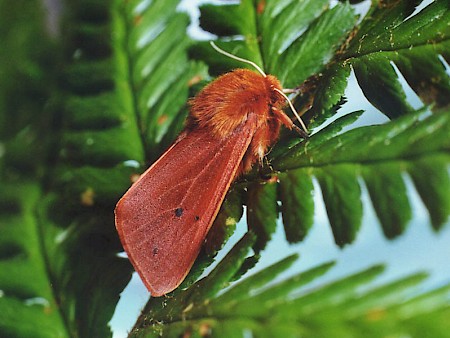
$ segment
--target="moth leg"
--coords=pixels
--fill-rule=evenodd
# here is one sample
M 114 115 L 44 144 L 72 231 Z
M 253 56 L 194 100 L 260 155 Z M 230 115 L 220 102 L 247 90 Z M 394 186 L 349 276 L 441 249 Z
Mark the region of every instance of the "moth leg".
M 279 121 L 290 130 L 294 129 L 302 138 L 306 139 L 308 138 L 308 134 L 303 130 L 296 125 L 294 123 L 281 109 L 279 109 L 272 107 L 272 111 Z

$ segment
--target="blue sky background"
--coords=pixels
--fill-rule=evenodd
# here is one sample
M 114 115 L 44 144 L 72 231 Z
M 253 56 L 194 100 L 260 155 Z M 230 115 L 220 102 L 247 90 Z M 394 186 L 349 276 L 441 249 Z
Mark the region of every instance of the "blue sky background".
M 260 261 L 249 274 L 254 273 L 293 253 L 300 253 L 300 258 L 289 270 L 278 278 L 281 279 L 334 259 L 338 263 L 324 276 L 315 282 L 316 286 L 361 270 L 375 264 L 384 263 L 387 267 L 385 273 L 373 283 L 382 283 L 420 271 L 430 272 L 430 277 L 421 287 L 430 288 L 450 283 L 450 223 L 437 234 L 431 227 L 428 214 L 409 177 L 405 175 L 413 212 L 413 217 L 405 233 L 397 239 L 389 241 L 385 239 L 363 182 L 361 182 L 363 194 L 364 216 L 361 229 L 354 244 L 341 249 L 335 245 L 323 202 L 319 186 L 315 186 L 315 223 L 307 237 L 302 243 L 290 245 L 286 242 L 281 222 L 279 222 L 277 231 L 272 240 L 262 254 Z M 125 338 L 148 299 L 149 293 L 135 273 L 133 278 L 123 293 L 110 324 L 114 333 L 113 338 Z M 384 123 L 388 119 L 379 112 L 365 99 L 352 73 L 346 92 L 348 103 L 343 106 L 339 115 L 362 109 L 366 111 L 354 126 Z M 201 38 L 208 39 L 210 35 L 200 32 L 196 26 L 198 17 L 197 3 L 207 1 L 185 0 L 180 8 L 189 11 L 193 17 L 193 23 L 189 33 Z M 219 259 L 240 239 L 247 230 L 245 218 L 237 225 L 237 230 L 217 259 Z M 408 96 L 409 102 L 416 108 L 423 106 L 420 100 L 403 80 L 403 85 Z M 367 11 L 367 2 L 357 7 L 360 13 Z M 422 9 L 429 1 L 425 1 L 418 9 Z M 449 73 L 449 66 L 445 65 Z

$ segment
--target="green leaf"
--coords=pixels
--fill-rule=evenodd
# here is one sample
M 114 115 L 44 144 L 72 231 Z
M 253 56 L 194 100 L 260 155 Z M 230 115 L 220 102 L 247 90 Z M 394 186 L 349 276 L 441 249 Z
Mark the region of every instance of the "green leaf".
M 197 336 L 209 335 L 215 337 L 226 335 L 239 336 L 249 333 L 256 336 L 272 336 L 282 333 L 296 336 L 300 333 L 310 336 L 326 337 L 338 332 L 346 336 L 368 334 L 375 337 L 382 331 L 384 335 L 411 334 L 428 325 L 428 321 L 422 317 L 437 312 L 432 323 L 437 327 L 445 326 L 446 318 L 440 314 L 446 313 L 449 305 L 447 296 L 450 289 L 449 285 L 429 291 L 417 291 L 419 285 L 426 278 L 426 274 L 420 273 L 404 277 L 390 283 L 374 286 L 371 282 L 383 272 L 383 266 L 376 266 L 312 288 L 308 286 L 332 267 L 334 263 L 327 263 L 279 281 L 274 280 L 277 276 L 291 266 L 297 257 L 290 256 L 252 275 L 246 277 L 219 293 L 218 285 L 225 286 L 223 278 L 231 277 L 230 268 L 235 272 L 236 265 L 244 262 L 245 248 L 249 249 L 251 244 L 245 236 L 214 270 L 210 277 L 206 277 L 188 289 L 181 292 L 177 298 L 152 299 L 149 304 L 159 305 L 148 307 L 149 312 L 141 316 L 129 337 L 152 337 L 160 335 L 168 337 L 176 337 L 185 334 Z M 207 299 L 199 290 L 206 289 Z M 422 305 L 427 302 L 433 305 L 429 308 Z M 406 324 L 415 320 L 417 324 L 410 326 Z M 324 319 L 328 325 L 322 325 Z M 439 328 L 433 331 L 439 333 Z
M 371 9 L 362 22 L 358 31 L 352 38 L 346 51 L 339 57 L 343 60 L 350 59 L 359 83 L 365 95 L 371 103 L 388 116 L 394 118 L 413 111 L 406 100 L 405 93 L 399 81 L 398 75 L 391 64 L 395 64 L 408 83 L 425 104 L 434 104 L 435 109 L 447 108 L 450 102 L 448 94 L 450 90 L 449 77 L 441 60 L 438 59 L 439 54 L 448 55 L 450 30 L 447 24 L 450 14 L 447 0 L 437 0 L 432 2 L 424 9 L 410 17 L 419 1 L 403 1 L 391 2 L 382 6 L 373 3 Z
M 0 318 L 0 335 L 6 337 L 10 336 L 31 337 L 68 337 L 68 331 L 51 288 L 51 279 L 47 272 L 45 258 L 42 251 L 40 240 L 39 224 L 34 216 L 34 209 L 42 194 L 40 187 L 34 181 L 23 181 L 15 184 L 2 182 L 2 191 L 0 195 L 0 231 L 2 235 L 0 239 L 0 310 L 2 314 Z
M 347 85 L 347 80 L 350 73 L 350 68 L 349 64 L 343 64 L 335 63 L 329 65 L 328 68 L 321 77 L 314 94 L 309 97 L 305 95 L 310 101 L 311 108 L 308 112 L 308 119 L 309 129 L 311 129 L 321 125 L 329 117 L 336 113 L 336 107 L 342 99 Z M 301 101 L 304 101 L 303 96 L 299 103 L 301 107 Z
M 148 158 L 153 161 L 168 146 L 167 142 L 171 142 L 180 131 L 180 127 L 170 130 L 180 114 L 185 117 L 185 107 L 188 96 L 188 85 L 192 79 L 205 77 L 205 71 L 203 66 L 188 61 L 185 50 L 189 44 L 185 30 L 189 22 L 185 13 L 175 13 L 178 0 L 172 0 L 164 2 L 158 1 L 148 3 L 137 1 L 122 5 L 126 20 L 120 23 L 127 26 L 123 38 L 129 48 L 123 51 L 129 55 L 128 65 L 131 76 L 131 85 L 133 89 L 134 101 L 139 127 L 141 131 Z M 168 140 L 163 137 L 167 134 L 171 134 Z M 164 143 L 160 142 L 164 139 Z
M 391 238 L 402 233 L 411 217 L 411 211 L 402 174 L 407 171 L 411 173 L 413 180 L 429 211 L 435 228 L 440 228 L 447 220 L 450 213 L 448 198 L 448 185 L 449 179 L 447 170 L 449 142 L 447 136 L 450 132 L 449 113 L 428 116 L 423 112 L 417 112 L 383 125 L 361 127 L 338 135 L 335 131 L 347 123 L 347 118 L 339 119 L 313 136 L 307 141 L 294 146 L 290 151 L 272 161 L 271 165 L 275 170 L 287 172 L 288 176 L 280 175 L 281 184 L 300 169 L 318 178 L 329 218 L 336 242 L 341 245 L 350 242 L 354 239 L 362 218 L 361 193 L 357 179 L 360 175 L 364 180 L 386 237 Z
M 215 302 L 219 309 L 221 305 L 225 305 L 222 311 L 224 315 L 233 309 L 238 304 L 242 301 L 248 299 L 252 292 L 267 285 L 273 278 L 287 269 L 298 259 L 298 255 L 292 255 L 280 261 L 275 265 L 270 268 L 265 269 L 245 279 L 219 297 Z
M 201 6 L 200 26 L 204 29 L 220 36 L 231 36 L 240 34 L 244 35 L 255 35 L 255 17 L 252 3 L 249 1 L 243 1 L 238 5 L 232 4 L 228 4 L 225 6 L 220 6 L 208 4 Z
M 367 99 L 377 108 L 391 118 L 395 118 L 411 112 L 414 110 L 406 100 L 406 95 L 403 90 L 402 86 L 394 69 L 390 63 L 391 60 L 386 56 L 381 54 L 369 54 L 369 55 L 356 59 L 352 64 L 359 84 Z
M 365 163 L 367 182 L 375 208 L 387 237 L 394 237 L 402 232 L 410 218 L 410 209 L 401 175 L 405 168 L 397 163 L 383 163 L 426 154 L 420 151 L 416 138 L 426 138 L 419 142 L 431 146 L 426 135 L 431 135 L 423 123 L 420 128 L 411 126 L 408 133 L 401 134 L 409 140 L 397 136 L 396 146 L 385 146 L 395 134 L 415 123 L 417 116 L 408 102 L 403 87 L 399 82 L 397 70 L 391 65 L 393 61 L 410 83 L 414 82 L 413 89 L 417 89 L 420 81 L 423 88 L 433 80 L 436 87 L 427 92 L 428 103 L 440 101 L 444 107 L 448 91 L 448 76 L 436 54 L 445 49 L 447 27 L 441 22 L 449 14 L 441 0 L 435 2 L 410 18 L 415 8 L 413 3 L 397 2 L 384 6 L 373 5 L 368 14 L 361 22 L 360 29 L 351 34 L 341 49 L 334 58 L 330 57 L 355 23 L 350 5 L 335 6 L 331 11 L 327 9 L 324 2 L 305 2 L 299 5 L 290 1 L 266 4 L 260 3 L 252 9 L 245 0 L 242 4 L 222 7 L 209 5 L 205 11 L 211 17 L 222 15 L 244 15 L 252 20 L 236 20 L 230 29 L 221 29 L 220 33 L 211 28 L 213 33 L 226 34 L 242 34 L 246 40 L 225 42 L 222 47 L 235 54 L 263 64 L 267 70 L 278 76 L 284 85 L 295 87 L 309 76 L 311 83 L 299 87 L 306 92 L 296 105 L 300 109 L 312 103 L 312 108 L 305 116 L 311 127 L 317 126 L 334 113 L 342 100 L 351 63 L 359 83 L 369 101 L 391 117 L 399 117 L 407 113 L 416 117 L 403 120 L 394 126 L 384 128 L 367 127 L 350 132 L 322 143 L 313 137 L 326 137 L 327 132 L 345 121 L 341 120 L 313 136 L 310 141 L 301 143 L 278 158 L 283 149 L 276 149 L 271 156 L 278 159 L 272 163 L 275 170 L 281 171 L 303 167 L 316 167 L 312 175 L 319 178 L 336 241 L 342 245 L 353 240 L 360 225 L 362 214 L 359 185 L 356 179 L 362 174 L 361 161 Z M 283 200 L 281 205 L 289 205 L 289 216 L 283 211 L 285 226 L 291 237 L 293 222 L 299 223 L 300 215 L 292 211 L 297 206 L 302 210 L 294 192 L 286 199 L 286 191 L 281 190 L 278 199 Z M 381 185 L 370 180 L 370 172 L 375 170 L 386 172 L 385 179 L 396 182 L 392 192 L 384 195 L 375 187 Z M 258 214 L 258 209 L 252 207 L 248 224 L 260 224 L 270 228 L 275 216 L 254 218 L 253 214 Z M 236 61 L 224 61 L 221 55 L 215 62 L 202 50 L 201 55 L 215 68 L 220 64 L 234 65 Z M 435 75 L 415 72 L 410 66 L 422 63 L 430 70 Z M 298 232 L 306 233 L 312 216 L 306 218 L 306 225 L 298 224 Z M 356 163 L 355 168 L 342 169 L 342 165 L 335 169 L 335 163 Z M 441 141 L 448 128 L 444 128 L 437 138 L 433 137 L 433 143 Z M 260 32 L 260 52 L 255 44 L 255 32 Z M 290 173 L 286 177 L 281 176 L 281 187 L 294 174 Z M 439 218 L 442 225 L 447 218 L 448 214 L 445 210 Z M 426 40 L 418 34 L 420 28 L 425 30 Z M 446 124 L 447 122 L 430 119 L 429 123 Z M 393 201 L 403 206 L 392 211 Z M 375 161 L 384 162 L 377 167 L 369 165 Z M 297 25 L 295 29 L 288 30 L 294 19 Z M 331 169 L 317 168 L 332 164 Z M 265 206 L 261 215 L 271 210 Z M 255 20 L 255 28 L 248 27 Z M 292 85 L 287 77 L 292 75 Z M 336 196 L 334 191 L 343 191 Z M 291 57 L 297 61 L 290 62 Z M 321 70 L 323 74 L 315 75 Z
M 277 185 L 272 182 L 268 182 L 265 184 L 256 183 L 250 186 L 249 186 L 247 194 L 247 221 L 249 229 L 258 235 L 256 244 L 254 249 L 258 252 L 264 249 L 264 248 L 271 238 L 272 234 L 275 232 L 276 228 L 278 213 L 276 198 Z
M 281 212 L 287 241 L 291 243 L 299 242 L 305 238 L 310 228 L 312 227 L 314 218 L 314 188 L 311 173 L 309 170 L 298 169 L 300 170 L 289 171 L 280 176 L 280 184 L 279 195 L 281 203 Z
M 374 208 L 381 223 L 384 234 L 388 238 L 393 238 L 403 233 L 406 225 L 412 216 L 411 206 L 407 197 L 407 193 L 405 183 L 401 174 L 404 169 L 401 162 L 399 163 L 390 163 L 376 164 L 369 166 L 363 167 L 363 176 L 369 192 Z M 396 206 L 394 209 L 392 206 Z
M 450 197 L 448 193 L 450 186 L 450 179 L 448 173 L 449 153 L 440 154 L 425 156 L 414 163 L 414 165 L 410 166 L 408 171 L 411 176 L 416 187 L 420 195 L 430 214 L 431 222 L 436 229 L 440 229 L 447 221 L 450 213 Z
M 328 1 L 323 0 L 317 1 L 305 1 L 300 3 L 291 1 L 280 1 L 263 3 L 257 12 L 260 16 L 259 23 L 259 29 L 264 38 L 261 42 L 263 52 L 268 63 L 268 68 L 271 72 L 273 68 L 270 67 L 270 63 L 275 63 L 278 56 L 282 54 L 290 45 L 294 41 L 307 30 L 314 20 L 315 20 L 328 8 Z M 301 56 L 307 56 L 306 52 Z
M 331 9 L 326 6 L 327 1 L 308 1 L 299 5 L 294 1 L 287 1 L 280 4 L 275 3 L 261 6 L 259 14 L 250 0 L 244 0 L 239 5 L 219 6 L 206 5 L 202 7 L 202 17 L 217 18 L 221 23 L 225 15 L 233 16 L 236 12 L 243 20 L 233 19 L 232 35 L 240 34 L 245 37 L 245 41 L 232 41 L 218 44 L 224 49 L 235 55 L 249 59 L 261 66 L 268 72 L 278 77 L 282 84 L 287 88 L 295 87 L 308 77 L 321 70 L 327 62 L 331 60 L 333 54 L 355 23 L 355 18 L 352 8 L 348 5 L 338 5 Z M 246 65 L 233 61 L 224 61 L 224 57 L 219 55 L 207 45 L 200 45 L 201 51 L 196 51 L 196 55 L 206 60 L 212 67 L 224 63 L 230 67 L 246 67 Z M 205 29 L 211 28 L 211 32 L 224 36 L 206 24 Z M 219 28 L 223 34 L 226 29 Z M 261 47 L 256 44 L 260 40 Z M 303 33 L 300 37 L 298 33 Z M 258 34 L 262 34 L 260 39 Z
M 300 288 L 305 286 L 325 274 L 335 263 L 326 263 L 308 270 L 276 283 L 271 283 L 281 272 L 289 267 L 298 256 L 290 256 L 245 279 L 219 297 L 213 303 L 217 308 L 217 312 L 224 316 L 228 313 L 233 313 L 248 317 L 264 315 L 267 307 L 281 306 L 292 293 Z M 246 290 L 246 285 L 252 285 L 251 289 Z M 259 307 L 255 306 L 257 304 L 263 305 Z
M 331 9 L 327 10 L 311 24 L 311 26 L 297 39 L 292 44 L 282 55 L 280 52 L 277 58 L 273 58 L 277 63 L 269 68 L 269 71 L 278 77 L 282 84 L 287 88 L 291 88 L 296 86 L 301 83 L 309 77 L 322 71 L 324 67 L 332 58 L 335 52 L 353 26 L 356 20 L 350 5 L 346 4 L 342 5 L 339 4 Z M 296 18 L 294 17 L 291 25 L 295 22 Z
M 42 121 L 48 122 L 46 116 L 34 113 L 37 110 L 41 110 L 49 93 L 54 70 L 55 58 L 57 51 L 45 29 L 44 10 L 40 1 L 17 0 L 12 5 L 9 1 L 4 0 L 0 2 L 0 34 L 2 45 L 0 52 L 0 141 L 11 139 L 29 124 L 38 124 Z
M 322 142 L 320 134 L 328 132 L 325 130 L 321 131 L 307 142 L 302 143 L 293 148 L 289 154 L 271 163 L 279 170 L 293 169 L 300 167 L 317 166 L 347 162 L 372 162 L 399 159 L 406 159 L 423 156 L 432 153 L 446 151 L 450 145 L 447 136 L 450 128 L 449 123 L 450 113 L 428 116 L 423 112 L 417 112 L 387 124 L 368 126 L 357 128 Z M 318 146 L 314 142 L 315 137 L 319 137 Z M 330 154 L 335 154 L 331 158 Z
M 45 254 L 42 248 L 42 236 L 40 224 L 35 212 L 44 192 L 39 181 L 49 142 L 49 133 L 43 133 L 38 128 L 49 123 L 48 114 L 42 111 L 45 102 L 48 98 L 50 81 L 53 70 L 54 50 L 49 38 L 45 33 L 41 4 L 36 1 L 19 1 L 12 3 L 0 0 L 0 36 L 3 44 L 0 53 L 0 233 L 0 331 L 0 337 L 69 337 L 68 329 L 51 286 L 52 280 L 48 273 Z
M 319 181 L 328 216 L 335 240 L 336 244 L 340 246 L 353 242 L 361 225 L 363 212 L 362 207 L 362 203 L 360 198 L 361 190 L 357 180 L 357 173 L 354 166 L 343 164 L 328 166 L 317 169 L 315 172 Z
M 62 69 L 58 75 L 60 83 L 47 110 L 41 113 L 43 98 L 29 113 L 34 119 L 16 120 L 25 131 L 8 141 L 2 169 L 2 186 L 8 187 L 1 195 L 1 210 L 7 210 L 11 204 L 18 207 L 5 218 L 1 215 L 2 238 L 0 242 L 2 273 L 0 279 L 0 308 L 7 308 L 0 320 L 0 336 L 16 337 L 106 337 L 111 335 L 108 325 L 121 292 L 131 277 L 132 268 L 128 261 L 116 255 L 122 249 L 114 227 L 113 208 L 120 195 L 130 185 L 132 177 L 142 171 L 140 164 L 145 161 L 144 146 L 145 134 L 141 134 L 140 121 L 148 118 L 148 108 L 138 111 L 139 94 L 143 91 L 150 76 L 143 72 L 139 78 L 132 78 L 134 61 L 147 44 L 140 44 L 138 51 L 127 43 L 132 25 L 138 23 L 137 2 L 129 3 L 77 1 L 67 3 L 70 16 L 65 16 L 63 35 L 65 54 L 74 56 L 57 62 Z M 188 81 L 182 79 L 176 90 L 185 92 L 170 106 L 175 117 L 184 106 L 188 91 Z M 176 6 L 175 2 L 160 2 L 154 5 L 167 14 L 162 23 L 168 23 Z M 172 25 L 171 32 L 180 31 L 184 38 L 187 22 L 186 17 L 181 15 L 182 19 Z M 11 117 L 15 108 L 1 98 L 2 118 L 4 101 Z M 192 69 L 184 54 L 185 63 L 182 69 Z M 17 189 L 17 196 L 9 196 L 12 188 Z M 156 88 L 152 95 L 163 97 Z M 42 118 L 29 128 L 26 124 Z M 179 62 L 160 58 L 160 62 Z M 135 21 L 128 21 L 130 11 Z M 46 151 L 50 152 L 48 156 L 38 156 Z M 182 74 L 187 80 L 190 74 Z M 36 175 L 36 181 L 28 183 Z M 142 91 L 136 91 L 141 84 Z

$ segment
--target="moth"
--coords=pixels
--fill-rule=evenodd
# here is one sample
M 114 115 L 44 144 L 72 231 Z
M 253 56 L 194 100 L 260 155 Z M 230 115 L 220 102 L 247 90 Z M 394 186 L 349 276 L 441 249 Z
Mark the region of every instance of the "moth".
M 115 209 L 115 222 L 120 239 L 132 264 L 153 296 L 162 296 L 179 286 L 190 270 L 231 185 L 236 178 L 249 171 L 255 163 L 260 163 L 269 149 L 277 140 L 281 126 L 297 131 L 302 137 L 307 138 L 307 130 L 275 76 L 265 74 L 260 67 L 251 61 L 234 56 L 211 43 L 218 52 L 232 58 L 252 65 L 256 70 L 236 69 L 217 78 L 190 100 L 190 112 L 183 130 L 175 141 L 156 162 L 150 166 L 121 198 Z M 303 127 L 303 131 L 282 111 L 287 102 Z

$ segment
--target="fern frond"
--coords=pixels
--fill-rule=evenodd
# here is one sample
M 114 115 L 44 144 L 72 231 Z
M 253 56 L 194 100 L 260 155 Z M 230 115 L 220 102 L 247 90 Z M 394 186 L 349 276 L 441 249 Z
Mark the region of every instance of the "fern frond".
M 392 122 L 384 127 L 371 126 L 338 135 L 333 128 L 342 129 L 360 114 L 351 114 L 315 134 L 309 141 L 296 145 L 296 141 L 288 137 L 283 138 L 270 154 L 270 165 L 263 173 L 277 175 L 280 183 L 277 196 L 268 192 L 276 189 L 269 184 L 252 184 L 248 186 L 248 225 L 261 236 L 257 248 L 261 249 L 274 233 L 278 209 L 266 207 L 280 202 L 288 240 L 294 242 L 304 238 L 313 221 L 313 180 L 318 179 L 336 242 L 341 245 L 353 242 L 359 229 L 363 213 L 359 177 L 364 179 L 386 236 L 392 238 L 402 233 L 412 216 L 403 175 L 408 172 L 415 173 L 413 182 L 418 182 L 419 163 L 434 159 L 432 152 L 446 153 L 446 142 L 438 130 L 447 131 L 449 122 L 444 116 L 417 121 L 425 116 L 410 107 L 391 62 L 395 63 L 409 82 L 418 84 L 420 77 L 426 90 L 411 85 L 427 104 L 433 102 L 433 110 L 443 110 L 443 115 L 448 114 L 444 108 L 450 94 L 449 79 L 439 55 L 446 55 L 448 27 L 445 23 L 449 12 L 443 1 L 435 1 L 417 13 L 412 13 L 419 2 L 398 1 L 391 4 L 374 4 L 358 26 L 351 6 L 347 4 L 339 4 L 330 9 L 327 1 L 306 1 L 299 5 L 294 1 L 253 5 L 243 0 L 239 5 L 219 6 L 207 5 L 201 11 L 208 21 L 219 15 L 241 15 L 252 19 L 244 22 L 221 22 L 216 28 L 209 24 L 203 27 L 216 34 L 241 34 L 245 39 L 237 40 L 230 36 L 222 36 L 228 40 L 222 44 L 227 50 L 260 63 L 270 72 L 278 76 L 285 86 L 299 88 L 303 95 L 296 101 L 299 111 L 312 104 L 304 116 L 313 130 L 337 112 L 342 102 L 350 70 L 354 69 L 358 82 L 369 101 L 390 117 L 397 117 L 408 113 L 411 117 Z M 438 188 L 435 192 L 420 193 L 429 210 L 435 228 L 441 228 L 449 218 L 448 195 Z M 233 61 L 225 61 L 219 56 L 213 59 L 200 44 L 198 56 L 210 64 L 213 72 L 235 65 Z M 446 189 L 450 178 L 443 174 L 445 158 L 440 156 L 433 176 L 437 175 Z M 419 66 L 428 62 L 434 63 L 420 71 L 407 68 L 413 64 Z M 264 200 L 264 207 L 253 206 L 259 199 Z M 433 200 L 439 207 L 433 207 L 426 194 L 431 195 Z M 423 191 L 426 184 L 416 183 Z M 393 139 L 397 139 L 397 148 L 392 145 Z M 409 126 L 409 132 L 400 132 Z
M 367 269 L 334 281 L 312 288 L 308 286 L 330 270 L 333 266 L 332 262 L 315 267 L 281 281 L 274 281 L 278 275 L 290 267 L 297 258 L 297 255 L 287 257 L 272 265 L 229 286 L 226 282 L 237 270 L 253 244 L 254 236 L 249 234 L 242 238 L 224 259 L 211 273 L 187 289 L 176 292 L 176 297 L 158 298 L 151 299 L 147 307 L 148 311 L 142 314 L 138 323 L 130 333 L 130 337 L 152 337 L 157 336 L 176 337 L 187 334 L 195 336 L 207 335 L 212 337 L 241 336 L 248 334 L 259 337 L 271 337 L 279 335 L 326 337 L 337 335 L 344 337 L 367 335 L 377 337 L 381 331 L 386 335 L 409 334 L 417 337 L 417 332 L 433 323 L 437 337 L 445 337 L 444 329 L 446 321 L 443 315 L 449 311 L 448 295 L 450 291 L 449 285 L 429 291 L 420 291 L 419 286 L 428 275 L 421 273 L 407 276 L 381 286 L 373 283 L 374 279 L 383 273 L 383 266 L 372 266 Z M 433 305 L 429 308 L 421 306 L 428 301 Z M 442 315 L 431 317 L 434 312 Z M 433 301 L 440 296 L 438 303 Z

